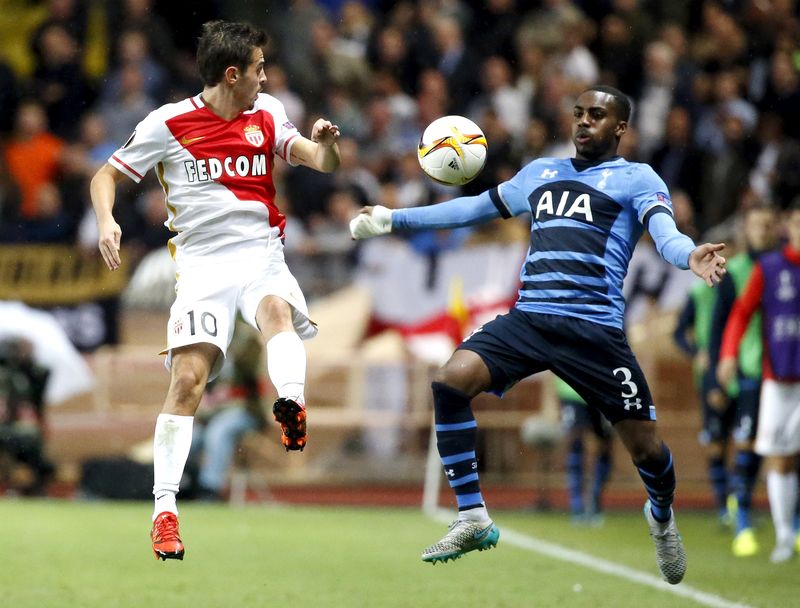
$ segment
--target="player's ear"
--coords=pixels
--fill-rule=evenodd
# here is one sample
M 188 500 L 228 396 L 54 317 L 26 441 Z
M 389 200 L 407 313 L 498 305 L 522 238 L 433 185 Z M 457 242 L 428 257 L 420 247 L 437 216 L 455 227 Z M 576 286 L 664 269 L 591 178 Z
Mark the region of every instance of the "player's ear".
M 615 134 L 617 137 L 621 137 L 627 130 L 628 123 L 625 121 L 619 121 L 615 129 Z
M 238 80 L 239 76 L 239 71 L 238 67 L 234 66 L 230 66 L 226 68 L 224 74 L 224 78 L 225 82 L 232 85 Z

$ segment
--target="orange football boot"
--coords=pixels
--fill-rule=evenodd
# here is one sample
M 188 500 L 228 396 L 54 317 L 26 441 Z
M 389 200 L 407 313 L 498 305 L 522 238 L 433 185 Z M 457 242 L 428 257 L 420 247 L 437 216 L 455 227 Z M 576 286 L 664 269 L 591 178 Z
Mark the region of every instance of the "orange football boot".
M 183 560 L 184 554 L 184 546 L 179 535 L 178 520 L 177 516 L 173 513 L 166 511 L 159 514 L 154 521 L 151 532 L 152 546 L 155 557 L 162 560 L 173 559 Z
M 285 398 L 278 398 L 275 402 L 273 408 L 273 414 L 276 421 L 280 424 L 282 433 L 281 440 L 283 445 L 287 451 L 292 450 L 303 450 L 306 444 L 307 438 L 306 427 L 306 411 L 303 405 L 291 399 Z

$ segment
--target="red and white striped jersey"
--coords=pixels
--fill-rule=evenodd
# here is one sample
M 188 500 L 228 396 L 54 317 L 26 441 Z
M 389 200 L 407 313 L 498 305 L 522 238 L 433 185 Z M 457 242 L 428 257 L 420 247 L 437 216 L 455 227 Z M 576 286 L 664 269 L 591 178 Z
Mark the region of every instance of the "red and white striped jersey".
M 138 183 L 153 166 L 165 192 L 168 218 L 165 224 L 178 235 L 169 240 L 170 250 L 177 262 L 208 256 L 226 257 L 271 244 L 282 237 L 285 219 L 275 205 L 275 189 L 272 173 L 275 153 L 288 162 L 292 145 L 300 133 L 288 119 L 283 104 L 271 95 L 259 94 L 253 108 L 230 120 L 222 119 L 205 106 L 200 95 L 157 108 L 140 122 L 128 142 L 113 154 L 108 162 Z

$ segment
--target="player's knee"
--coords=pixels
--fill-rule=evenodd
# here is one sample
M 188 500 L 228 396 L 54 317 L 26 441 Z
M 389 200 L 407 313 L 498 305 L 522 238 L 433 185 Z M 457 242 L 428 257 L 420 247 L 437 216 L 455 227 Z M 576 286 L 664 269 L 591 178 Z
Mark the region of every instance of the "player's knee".
M 435 372 L 433 382 L 449 387 L 466 395 L 470 398 L 489 388 L 490 381 L 489 373 L 481 359 L 471 353 L 464 353 L 458 350 L 449 361 Z
M 200 371 L 189 366 L 186 366 L 179 369 L 174 370 L 170 386 L 170 396 L 172 402 L 182 407 L 188 407 L 195 408 L 202 394 L 206 379 L 204 374 Z

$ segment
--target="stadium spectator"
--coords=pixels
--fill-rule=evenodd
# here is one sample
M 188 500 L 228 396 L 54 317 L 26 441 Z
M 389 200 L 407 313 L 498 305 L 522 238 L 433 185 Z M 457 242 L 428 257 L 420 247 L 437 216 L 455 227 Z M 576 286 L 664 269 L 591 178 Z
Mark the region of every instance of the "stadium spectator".
M 179 283 L 168 326 L 167 364 L 171 371 L 170 386 L 155 428 L 153 550 L 157 559 L 183 559 L 184 547 L 179 536 L 176 497 L 191 443 L 193 419 L 207 381 L 216 377 L 231 339 L 235 314 L 240 310 L 248 324 L 258 328 L 266 344 L 269 376 L 279 395 L 272 411 L 282 430 L 282 442 L 287 450 L 302 450 L 307 442 L 304 400 L 306 357 L 302 340 L 315 336 L 317 329 L 309 317 L 303 295 L 283 259 L 283 217 L 275 206 L 272 167 L 276 153 L 288 162 L 328 173 L 338 167 L 338 127 L 321 118 L 314 123 L 310 139 L 303 137 L 289 121 L 279 100 L 259 93 L 265 82 L 263 50 L 267 35 L 245 23 L 215 21 L 204 24 L 197 51 L 198 69 L 206 85 L 200 94 L 147 115 L 137 126 L 133 135 L 96 174 L 91 183 L 92 202 L 98 219 L 100 253 L 110 270 L 119 270 L 121 229 L 113 217 L 116 184 L 127 177 L 137 182 L 156 164 L 167 195 L 170 227 L 181 232 L 170 241 L 177 264 Z M 210 179 L 216 170 L 225 189 Z
M 297 124 L 304 124 L 306 112 L 305 105 L 302 97 L 289 88 L 285 72 L 281 66 L 277 64 L 270 64 L 265 69 L 266 79 L 265 92 L 280 100 L 286 109 L 287 116 L 292 123 Z
M 121 69 L 119 75 L 119 88 L 117 93 L 113 95 L 104 91 L 101 96 L 101 101 L 97 109 L 107 125 L 109 138 L 114 141 L 124 141 L 130 137 L 141 118 L 156 108 L 156 101 L 148 95 L 145 86 L 145 77 L 140 67 L 134 64 L 126 64 Z
M 528 120 L 527 100 L 522 92 L 513 85 L 513 73 L 510 65 L 504 58 L 495 55 L 487 58 L 481 65 L 480 76 L 481 93 L 469 104 L 467 114 L 478 124 L 482 124 L 484 115 L 490 111 L 496 115 L 505 128 L 506 132 L 516 139 L 523 137 Z
M 697 201 L 701 201 L 700 215 L 702 219 L 702 226 L 709 228 L 731 220 L 736 212 L 740 209 L 742 198 L 747 191 L 749 179 L 749 169 L 755 161 L 758 152 L 753 133 L 756 126 L 757 114 L 750 105 L 740 100 L 730 100 L 720 110 L 720 132 L 723 136 L 722 147 L 718 150 L 712 150 L 706 155 L 702 167 L 704 177 Z
M 17 110 L 14 133 L 5 150 L 5 158 L 10 177 L 19 188 L 22 197 L 19 210 L 19 217 L 24 220 L 35 220 L 41 216 L 39 190 L 47 184 L 51 184 L 58 178 L 64 146 L 63 140 L 48 131 L 46 114 L 41 104 L 33 100 L 22 101 Z
M 48 484 L 54 472 L 54 466 L 46 456 L 45 393 L 50 373 L 48 369 L 34 362 L 32 344 L 24 338 L 8 338 L 0 342 L 0 481 L 25 495 L 44 495 Z M 18 472 L 14 469 L 20 465 L 28 468 L 27 472 Z
M 401 88 L 407 95 L 411 95 L 416 91 L 418 74 L 421 67 L 412 54 L 403 31 L 397 27 L 389 25 L 379 30 L 375 35 L 375 39 L 368 49 L 367 57 L 374 72 L 386 72 L 395 75 Z
M 108 137 L 108 130 L 105 121 L 100 114 L 93 112 L 88 112 L 83 114 L 80 122 L 80 144 L 84 147 L 87 158 L 92 167 L 91 172 L 92 175 L 111 155 L 117 149 L 117 145 Z
M 664 140 L 663 144 L 654 151 L 650 163 L 672 191 L 680 189 L 686 192 L 693 201 L 698 196 L 703 178 L 702 168 L 703 152 L 692 142 L 692 130 L 691 117 L 687 109 L 681 106 L 672 106 L 666 118 Z
M 482 57 L 497 55 L 512 63 L 515 58 L 514 38 L 519 22 L 519 15 L 515 0 L 488 0 L 481 3 L 476 3 L 475 13 L 469 38 L 477 54 Z
M 88 29 L 88 19 L 87 2 L 83 0 L 47 0 L 47 13 L 43 22 L 39 24 L 31 36 L 31 49 L 37 61 L 41 62 L 47 52 L 43 49 L 48 44 L 43 40 L 52 26 L 58 27 L 72 40 L 77 49 L 81 52 L 86 41 Z
M 311 241 L 314 249 L 314 265 L 317 278 L 315 283 L 317 289 L 311 294 L 321 296 L 345 287 L 351 283 L 356 264 L 356 244 L 349 232 L 349 220 L 367 201 L 356 188 L 334 189 L 328 198 L 325 212 L 312 217 L 309 223 Z
M 76 114 L 86 111 L 94 100 L 94 94 L 80 64 L 80 47 L 64 26 L 54 23 L 42 30 L 40 37 L 40 57 L 33 74 L 31 94 L 41 102 L 47 112 L 50 129 L 57 135 L 63 138 L 70 138 L 76 136 L 78 123 L 75 119 Z
M 156 62 L 175 75 L 178 70 L 176 59 L 180 56 L 176 49 L 174 32 L 176 28 L 171 28 L 167 21 L 154 10 L 154 0 L 115 0 L 109 2 L 106 13 L 107 19 L 107 31 L 112 32 L 122 32 L 129 29 L 136 30 L 145 34 L 148 40 L 148 48 Z M 123 60 L 118 54 L 124 49 L 117 45 L 111 45 L 111 52 L 112 65 L 118 66 Z M 182 25 L 186 26 L 185 20 Z
M 326 86 L 336 85 L 346 90 L 357 100 L 365 99 L 369 90 L 370 70 L 360 45 L 354 44 L 337 35 L 337 31 L 327 18 L 320 18 L 313 22 L 309 34 L 311 45 L 311 62 L 312 72 L 305 85 L 305 90 L 313 97 L 321 99 Z
M 675 70 L 675 56 L 670 46 L 661 41 L 655 41 L 648 44 L 644 53 L 643 80 L 641 86 L 641 93 L 637 101 L 638 116 L 636 121 L 641 137 L 640 153 L 643 158 L 649 160 L 652 156 L 653 152 L 662 142 L 665 136 L 667 119 L 673 100 L 673 94 L 676 77 Z
M 440 541 L 423 550 L 422 560 L 434 563 L 495 546 L 500 536 L 481 496 L 475 451 L 477 426 L 471 407 L 471 399 L 487 389 L 501 393 L 520 378 L 550 368 L 610 421 L 630 454 L 648 494 L 644 512 L 655 546 L 658 565 L 666 581 L 676 585 L 685 575 L 686 557 L 671 508 L 676 482 L 671 452 L 656 432 L 654 404 L 646 381 L 622 331 L 624 299 L 619 295 L 633 245 L 647 227 L 662 257 L 676 266 L 690 269 L 712 286 L 725 274 L 722 244 L 697 245 L 676 230 L 666 186 L 648 165 L 631 165 L 616 153 L 631 113 L 631 101 L 615 88 L 598 86 L 583 92 L 574 103 L 573 138 L 577 153 L 574 159 L 536 159 L 510 180 L 478 196 L 457 198 L 431 207 L 392 210 L 379 206 L 365 208 L 350 224 L 355 239 L 402 231 L 465 226 L 532 212 L 531 248 L 523 267 L 520 296 L 512 311 L 486 324 L 467 338 L 435 376 L 432 386 L 437 443 L 444 470 L 458 503 L 458 518 Z M 576 261 L 576 255 L 591 255 L 593 261 Z M 618 239 L 627 245 L 614 252 Z M 565 249 L 573 254 L 564 258 Z
M 776 540 L 770 559 L 774 564 L 790 560 L 795 552 L 795 532 L 794 522 L 798 499 L 797 459 L 800 454 L 800 340 L 800 204 L 795 204 L 787 213 L 785 224 L 789 242 L 781 249 L 762 256 L 756 263 L 743 291 L 734 304 L 724 331 L 717 374 L 720 384 L 726 385 L 736 378 L 739 356 L 744 346 L 743 338 L 754 314 L 760 310 L 764 355 L 762 359 L 762 382 L 755 450 L 765 461 L 768 496 Z
M 145 95 L 156 102 L 162 103 L 166 100 L 168 85 L 168 71 L 151 56 L 147 34 L 141 30 L 128 27 L 120 33 L 116 41 L 118 64 L 108 74 L 102 88 L 102 103 L 113 103 L 122 97 L 123 80 L 126 66 L 135 66 L 141 74 L 143 79 L 142 89 Z
M 464 114 L 469 102 L 478 92 L 478 76 L 476 69 L 478 61 L 471 47 L 465 43 L 462 26 L 454 17 L 442 15 L 436 17 L 431 25 L 434 42 L 438 53 L 436 67 L 445 77 L 450 95 L 452 113 Z
M 796 113 L 797 104 L 800 103 L 800 77 L 792 54 L 784 51 L 776 51 L 771 58 L 770 67 L 770 75 L 764 96 L 760 104 L 762 110 L 776 113 L 782 119 L 784 134 L 795 139 L 800 138 L 800 121 Z

